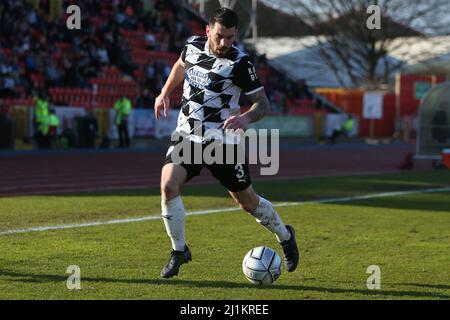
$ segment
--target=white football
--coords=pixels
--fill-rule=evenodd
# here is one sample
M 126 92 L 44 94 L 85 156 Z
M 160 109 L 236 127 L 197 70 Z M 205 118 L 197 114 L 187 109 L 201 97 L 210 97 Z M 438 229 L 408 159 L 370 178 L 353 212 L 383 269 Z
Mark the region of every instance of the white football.
M 281 258 L 276 252 L 276 251 L 268 247 L 262 246 L 251 249 L 245 256 L 242 263 L 242 269 L 245 276 L 251 283 L 261 285 L 269 285 L 275 281 L 281 275 L 282 265 Z

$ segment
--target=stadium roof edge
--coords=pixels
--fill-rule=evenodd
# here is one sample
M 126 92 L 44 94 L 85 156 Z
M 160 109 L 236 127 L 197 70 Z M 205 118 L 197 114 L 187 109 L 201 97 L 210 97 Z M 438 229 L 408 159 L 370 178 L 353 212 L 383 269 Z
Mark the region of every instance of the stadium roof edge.
M 319 59 L 315 53 L 316 47 L 320 42 L 316 37 L 311 36 L 307 37 L 267 37 L 259 38 L 255 46 L 256 50 L 260 53 L 265 54 L 268 60 L 275 68 L 280 69 L 289 74 L 291 78 L 298 80 L 305 80 L 310 87 L 326 87 L 333 88 L 342 87 L 336 79 L 334 74 L 324 62 Z M 388 48 L 388 59 L 394 62 L 403 62 L 404 66 L 400 72 L 409 73 L 437 70 L 450 74 L 450 36 L 436 36 L 434 37 L 410 37 L 393 39 Z M 350 81 L 347 86 L 351 87 Z M 342 75 L 345 80 L 345 73 Z

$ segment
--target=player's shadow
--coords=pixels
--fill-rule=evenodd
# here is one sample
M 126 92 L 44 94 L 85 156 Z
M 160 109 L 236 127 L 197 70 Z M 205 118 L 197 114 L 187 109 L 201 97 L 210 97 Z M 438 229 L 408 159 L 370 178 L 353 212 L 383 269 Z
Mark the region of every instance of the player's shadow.
M 371 290 L 334 288 L 300 285 L 283 285 L 277 284 L 270 286 L 259 287 L 251 284 L 227 281 L 222 281 L 202 280 L 202 281 L 178 279 L 121 279 L 98 277 L 82 277 L 80 281 L 84 282 L 117 283 L 151 285 L 178 286 L 196 288 L 213 288 L 228 289 L 232 288 L 253 289 L 260 289 L 266 291 L 292 290 L 305 292 L 309 291 L 318 292 L 352 294 L 361 294 L 369 297 L 386 296 L 391 296 L 401 298 L 431 298 L 450 299 L 450 295 L 433 292 L 408 291 Z M 58 282 L 64 284 L 67 280 L 69 276 L 46 274 L 33 274 L 21 273 L 5 270 L 0 270 L 0 276 L 13 278 L 11 280 L 15 282 L 34 283 Z M 429 287 L 439 289 L 449 289 L 450 286 L 442 285 L 402 284 L 400 285 Z
M 269 286 L 261 286 L 259 287 L 254 285 L 235 282 L 223 281 L 199 281 L 176 279 L 168 281 L 156 279 L 158 280 L 149 280 L 148 283 L 163 285 L 176 285 L 192 287 L 209 288 L 213 287 L 222 288 L 233 288 L 260 289 L 266 291 L 292 290 L 305 292 L 308 291 L 333 293 L 356 294 L 361 294 L 374 297 L 379 296 L 392 296 L 402 298 L 408 297 L 425 298 L 432 298 L 449 299 L 450 295 L 447 295 L 439 293 L 414 291 L 398 291 L 378 290 L 348 289 L 298 285 L 281 285 L 277 284 Z

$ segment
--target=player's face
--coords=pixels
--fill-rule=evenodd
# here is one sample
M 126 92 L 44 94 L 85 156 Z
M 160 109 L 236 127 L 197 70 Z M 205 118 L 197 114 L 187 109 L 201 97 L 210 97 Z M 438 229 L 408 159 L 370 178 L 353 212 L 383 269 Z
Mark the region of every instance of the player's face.
M 227 28 L 219 23 L 215 22 L 214 26 L 207 25 L 206 29 L 209 42 L 210 49 L 213 54 L 218 57 L 221 58 L 225 57 L 233 44 L 235 40 L 236 34 L 236 27 Z

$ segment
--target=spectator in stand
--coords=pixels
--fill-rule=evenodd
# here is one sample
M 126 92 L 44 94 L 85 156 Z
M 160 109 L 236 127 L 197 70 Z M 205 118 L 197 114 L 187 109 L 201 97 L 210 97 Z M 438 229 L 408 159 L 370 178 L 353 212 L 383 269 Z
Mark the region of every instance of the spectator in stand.
M 63 84 L 63 78 L 61 73 L 59 69 L 52 60 L 50 60 L 46 70 L 45 77 L 46 88 L 47 87 L 61 87 Z
M 159 43 L 159 51 L 167 51 L 169 50 L 170 40 L 170 34 L 164 31 L 163 30 L 161 37 L 161 39 Z
M 132 58 L 130 54 L 128 46 L 126 41 L 121 37 L 119 41 L 120 42 L 117 54 L 117 65 L 121 70 L 129 75 L 133 75 L 133 73 L 136 68 L 132 61 Z
M 162 73 L 158 72 L 155 76 L 155 86 L 154 88 L 156 92 L 160 92 L 163 87 L 165 82 L 164 81 L 164 75 Z
M 142 95 L 139 97 L 136 103 L 136 107 L 139 108 L 147 109 L 149 108 L 153 108 L 155 100 L 155 95 L 153 91 L 151 89 L 145 88 L 143 91 Z
M 144 37 L 146 44 L 146 48 L 149 50 L 155 50 L 157 41 L 156 42 L 156 37 L 151 33 L 147 32 Z
M 95 148 L 96 144 L 96 140 L 98 136 L 98 121 L 93 110 L 89 110 L 86 116 L 88 134 L 87 145 L 88 148 Z
M 68 120 L 65 118 L 63 118 L 62 125 L 62 131 L 60 137 L 60 143 L 62 148 L 65 149 L 70 149 L 76 147 L 76 136 L 73 128 L 69 128 L 68 124 Z
M 155 74 L 156 73 L 155 64 L 148 64 L 146 68 L 146 76 L 145 83 L 147 87 L 152 88 L 152 89 L 156 87 Z
M 170 50 L 179 51 L 188 36 L 186 18 L 176 1 L 152 1 L 144 6 L 150 11 L 145 11 L 143 2 L 139 0 L 105 2 L 86 0 L 77 0 L 76 3 L 83 13 L 81 30 L 68 30 L 65 26 L 66 15 L 59 17 L 49 17 L 49 1 L 41 0 L 37 9 L 26 0 L 0 1 L 0 48 L 10 48 L 15 58 L 14 66 L 18 66 L 20 70 L 14 69 L 13 74 L 0 76 L 2 94 L 9 95 L 12 87 L 16 93 L 19 86 L 30 96 L 34 85 L 30 75 L 38 74 L 44 77 L 46 86 L 85 87 L 89 85 L 89 79 L 98 75 L 101 67 L 113 65 L 132 76 L 135 68 L 126 40 L 121 36 L 121 29 L 142 30 L 149 34 L 146 38 L 149 49 L 165 51 Z M 152 84 L 149 88 L 153 91 L 158 90 L 167 76 L 163 70 L 148 78 Z M 68 49 L 60 49 L 55 45 L 61 42 L 72 44 Z M 62 0 L 63 9 L 73 3 L 73 0 Z M 93 16 L 97 17 L 94 24 L 91 20 Z M 4 88 L 5 76 L 7 89 Z M 0 61 L 4 63 L 4 56 Z
M 124 26 L 128 29 L 136 30 L 137 28 L 137 21 L 135 13 L 135 11 L 131 5 L 128 5 L 125 9 L 125 21 Z
M 347 119 L 341 124 L 340 128 L 335 129 L 329 139 L 329 143 L 334 145 L 336 141 L 339 136 L 343 135 L 347 137 L 349 137 L 351 133 L 353 130 L 355 122 L 354 121 L 353 117 L 350 115 L 348 115 Z
M 5 88 L 4 90 L 3 77 L 0 77 L 0 99 L 4 99 L 8 98 L 8 92 L 6 92 Z
M 12 133 L 14 129 L 14 122 L 9 113 L 7 108 L 3 106 L 0 103 L 0 149 L 10 149 L 14 148 L 14 138 Z
M 163 79 L 165 81 L 166 81 L 170 74 L 172 67 L 169 63 L 165 62 L 163 63 L 164 67 L 162 71 Z
M 22 39 L 18 38 L 17 41 L 13 47 L 13 52 L 21 57 L 28 51 L 29 51 L 31 47 L 30 44 L 30 35 L 25 35 Z
M 54 108 L 51 108 L 48 117 L 48 138 L 46 139 L 50 140 L 48 142 L 49 146 L 51 149 L 58 148 L 58 128 L 60 124 L 59 118 L 57 117 L 56 112 Z
M 32 73 L 36 72 L 36 68 L 35 55 L 33 51 L 32 50 L 28 50 L 25 54 L 25 58 L 24 58 L 26 70 L 28 75 Z
M 97 58 L 99 62 L 102 67 L 109 65 L 110 61 L 109 60 L 108 52 L 105 45 L 102 45 L 97 49 L 96 54 Z
M 10 72 L 6 74 L 1 78 L 0 79 L 0 98 L 16 98 L 16 82 L 11 72 Z
M 69 86 L 73 84 L 72 78 L 74 70 L 75 69 L 73 65 L 71 57 L 70 56 L 74 53 L 70 52 L 66 52 L 63 54 L 62 61 L 62 71 L 64 75 L 64 83 L 69 85 Z
M 119 148 L 130 148 L 130 142 L 128 130 L 128 118 L 130 114 L 132 107 L 131 101 L 128 97 L 124 96 L 114 103 L 115 117 L 115 123 L 118 129 L 119 143 Z
M 38 149 L 50 149 L 49 128 L 49 103 L 47 98 L 44 93 L 40 93 L 38 97 L 35 100 L 34 120 L 35 128 L 35 133 L 34 137 L 38 147 Z

